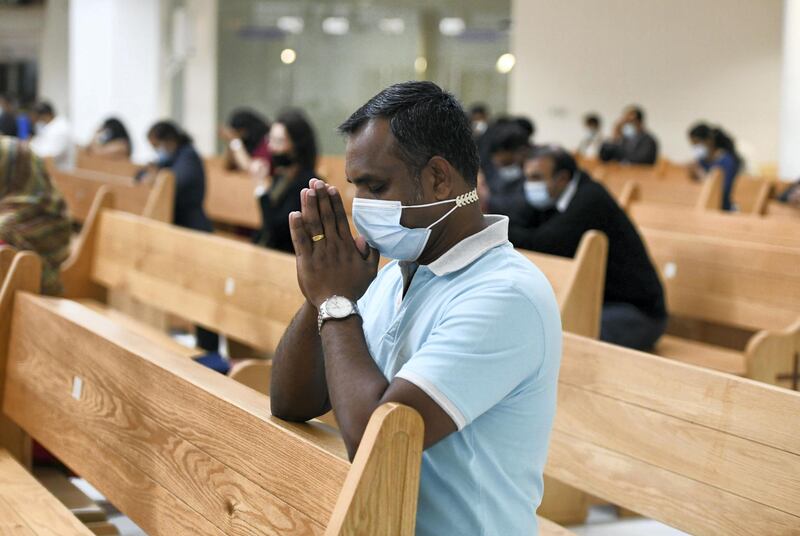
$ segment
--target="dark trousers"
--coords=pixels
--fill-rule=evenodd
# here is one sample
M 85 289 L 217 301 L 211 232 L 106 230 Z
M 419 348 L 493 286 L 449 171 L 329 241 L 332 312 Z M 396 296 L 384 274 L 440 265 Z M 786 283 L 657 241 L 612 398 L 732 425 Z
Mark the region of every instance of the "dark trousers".
M 219 352 L 219 336 L 217 333 L 208 330 L 199 326 L 195 326 L 196 330 L 196 346 L 208 352 Z
M 649 316 L 633 305 L 628 303 L 604 303 L 602 312 L 600 337 L 602 341 L 638 350 L 647 351 L 652 350 L 658 340 L 665 331 L 667 324 L 667 317 L 656 318 Z

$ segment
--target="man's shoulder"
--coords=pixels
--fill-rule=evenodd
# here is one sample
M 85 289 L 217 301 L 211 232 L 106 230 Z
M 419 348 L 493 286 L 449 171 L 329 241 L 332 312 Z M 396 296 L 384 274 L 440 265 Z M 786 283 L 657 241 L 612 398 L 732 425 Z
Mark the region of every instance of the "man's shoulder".
M 465 275 L 470 277 L 469 286 L 477 290 L 481 288 L 494 291 L 501 291 L 513 296 L 523 296 L 535 304 L 544 296 L 552 295 L 552 288 L 548 280 L 538 267 L 533 262 L 508 243 L 495 247 L 473 264 Z

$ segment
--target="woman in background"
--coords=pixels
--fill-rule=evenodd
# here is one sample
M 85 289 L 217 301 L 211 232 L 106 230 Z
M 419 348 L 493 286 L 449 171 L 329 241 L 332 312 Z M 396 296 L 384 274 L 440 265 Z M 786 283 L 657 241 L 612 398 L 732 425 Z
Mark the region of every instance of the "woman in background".
M 743 162 L 736 149 L 734 140 L 725 133 L 721 128 L 714 127 L 701 123 L 692 127 L 689 132 L 689 137 L 695 161 L 691 169 L 692 177 L 698 180 L 713 169 L 720 169 L 723 174 L 722 201 L 722 209 L 726 211 L 733 211 L 735 208 L 732 197 L 736 179 L 741 169 Z
M 0 140 L 0 244 L 7 244 L 19 250 L 28 250 L 36 253 L 42 258 L 42 293 L 49 295 L 59 295 L 63 291 L 58 270 L 69 254 L 71 227 L 65 202 L 50 180 L 40 159 L 31 152 L 27 144 L 15 138 L 2 136 Z
M 193 146 L 191 138 L 174 123 L 170 121 L 162 121 L 153 125 L 148 132 L 148 139 L 158 155 L 155 165 L 156 170 L 165 169 L 171 170 L 175 178 L 175 197 L 173 223 L 178 226 L 209 233 L 213 232 L 212 224 L 205 214 L 203 206 L 205 194 L 205 173 L 202 160 Z M 215 358 L 219 358 L 219 335 L 196 325 L 197 346 L 207 351 Z M 203 262 L 200 256 L 196 261 Z
M 123 124 L 119 119 L 113 117 L 105 120 L 95 133 L 90 144 L 86 148 L 87 152 L 93 155 L 111 159 L 130 159 L 132 152 L 132 143 L 127 130 Z
M 232 170 L 236 169 L 248 172 L 257 177 L 268 175 L 270 164 L 270 154 L 267 137 L 270 129 L 269 121 L 255 111 L 244 108 L 238 108 L 231 114 L 226 125 L 222 127 L 220 135 L 226 141 L 225 158 L 226 166 Z
M 256 243 L 266 247 L 287 252 L 293 252 L 288 219 L 291 212 L 301 210 L 300 195 L 303 188 L 308 187 L 309 181 L 316 176 L 317 144 L 314 129 L 301 110 L 291 109 L 281 113 L 271 127 L 269 135 L 269 147 L 272 157 L 272 175 L 265 183 L 256 188 L 256 194 L 261 208 L 262 218 L 262 227 L 256 237 Z

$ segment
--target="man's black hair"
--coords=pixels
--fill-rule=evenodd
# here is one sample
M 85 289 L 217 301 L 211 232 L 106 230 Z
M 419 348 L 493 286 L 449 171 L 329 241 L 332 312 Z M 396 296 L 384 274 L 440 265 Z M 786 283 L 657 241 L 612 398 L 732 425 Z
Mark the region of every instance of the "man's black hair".
M 471 116 L 476 114 L 480 114 L 489 117 L 489 107 L 484 103 L 474 103 L 469 109 L 469 115 Z
M 455 97 L 432 82 L 424 81 L 410 81 L 390 86 L 373 97 L 338 127 L 340 133 L 347 135 L 355 134 L 370 120 L 381 118 L 389 121 L 390 129 L 396 141 L 398 155 L 406 164 L 413 176 L 418 177 L 431 158 L 437 156 L 444 158 L 457 170 L 469 185 L 476 186 L 479 161 L 476 145 L 473 140 L 470 122 L 462 107 Z
M 44 101 L 36 104 L 34 111 L 37 115 L 46 115 L 55 116 L 55 112 L 54 108 L 51 103 L 47 102 L 48 101 Z
M 601 122 L 600 118 L 597 114 L 592 113 L 588 114 L 584 117 L 584 122 L 589 125 L 596 126 L 594 127 L 599 127 Z
M 627 108 L 631 111 L 632 111 L 638 122 L 643 124 L 645 119 L 645 114 L 643 110 L 640 106 L 636 105 L 632 105 Z
M 525 116 L 517 116 L 512 120 L 519 126 L 531 137 L 535 134 L 536 130 L 535 124 L 532 119 Z
M 515 151 L 525 148 L 529 146 L 529 133 L 514 120 L 501 120 L 496 123 L 491 130 L 489 141 L 489 154 L 491 155 L 503 151 Z
M 530 160 L 545 158 L 553 161 L 553 169 L 552 173 L 553 177 L 562 171 L 566 171 L 571 178 L 578 170 L 577 162 L 570 153 L 562 147 L 554 145 L 540 147 L 528 154 L 527 159 Z

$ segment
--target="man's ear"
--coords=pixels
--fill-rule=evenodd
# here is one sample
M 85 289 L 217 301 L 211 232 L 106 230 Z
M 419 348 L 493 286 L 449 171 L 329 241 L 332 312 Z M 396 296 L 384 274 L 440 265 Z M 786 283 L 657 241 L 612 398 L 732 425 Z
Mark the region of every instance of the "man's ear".
M 435 156 L 431 158 L 426 166 L 426 171 L 429 175 L 431 182 L 433 193 L 437 200 L 451 199 L 456 185 L 455 183 L 457 173 L 450 163 L 445 159 L 439 156 Z

